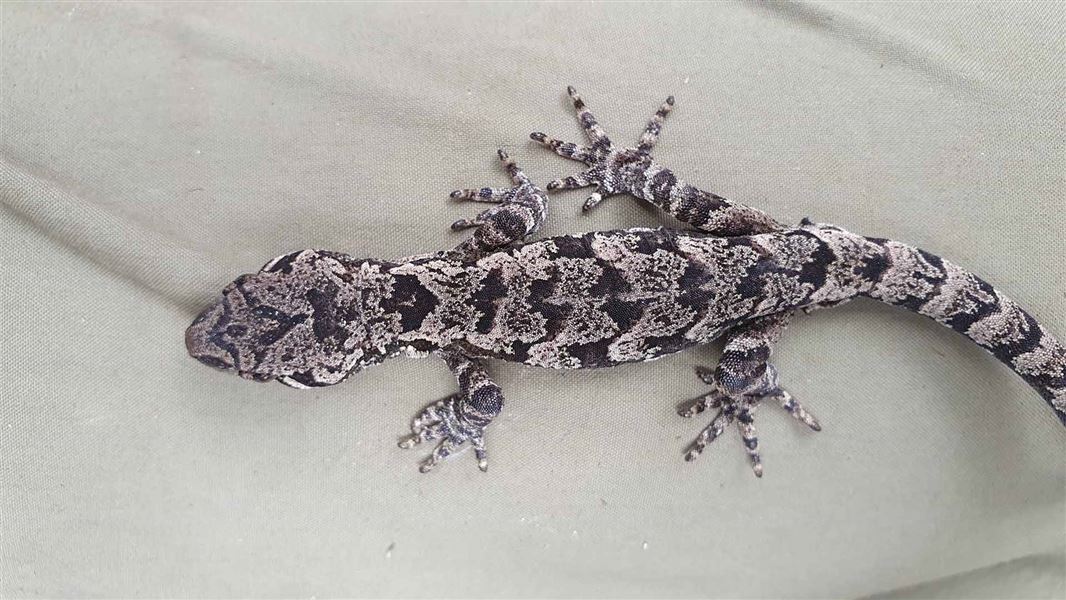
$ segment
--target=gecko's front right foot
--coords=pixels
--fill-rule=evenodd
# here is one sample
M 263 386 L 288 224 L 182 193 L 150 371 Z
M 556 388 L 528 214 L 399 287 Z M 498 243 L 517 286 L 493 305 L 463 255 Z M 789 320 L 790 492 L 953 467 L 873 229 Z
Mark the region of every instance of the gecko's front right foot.
M 451 455 L 466 449 L 465 443 L 474 448 L 479 469 L 487 472 L 487 458 L 484 442 L 484 427 L 469 422 L 460 416 L 459 404 L 462 398 L 462 394 L 456 394 L 446 399 L 439 401 L 427 407 L 413 419 L 411 426 L 412 434 L 398 444 L 400 448 L 409 449 L 429 440 L 440 440 L 433 452 L 421 463 L 419 470 L 423 473 L 429 472 L 441 461 Z
M 694 461 L 707 446 L 721 435 L 727 427 L 736 422 L 739 433 L 752 464 L 752 470 L 757 477 L 762 477 L 763 469 L 754 422 L 755 410 L 764 398 L 776 399 L 786 411 L 815 431 L 821 431 L 821 425 L 799 402 L 777 384 L 776 372 L 767 364 L 767 371 L 760 384 L 746 390 L 723 391 L 722 382 L 716 378 L 715 371 L 700 368 L 697 372 L 703 381 L 715 387 L 710 393 L 684 403 L 678 407 L 678 414 L 683 417 L 690 418 L 703 412 L 708 408 L 716 408 L 720 410 L 711 422 L 692 443 L 685 454 L 685 461 Z
M 589 146 L 560 141 L 539 132 L 531 133 L 531 138 L 564 157 L 585 163 L 589 168 L 581 173 L 549 182 L 545 188 L 549 191 L 564 189 L 574 189 L 592 186 L 596 189 L 583 204 L 583 210 L 588 211 L 609 196 L 632 191 L 641 174 L 647 174 L 654 164 L 649 153 L 657 141 L 664 118 L 672 109 L 674 102 L 673 96 L 668 97 L 648 123 L 636 147 L 623 147 L 615 146 L 587 108 L 584 102 L 573 87 L 568 87 L 567 91 L 571 98 L 579 120 L 590 142 Z

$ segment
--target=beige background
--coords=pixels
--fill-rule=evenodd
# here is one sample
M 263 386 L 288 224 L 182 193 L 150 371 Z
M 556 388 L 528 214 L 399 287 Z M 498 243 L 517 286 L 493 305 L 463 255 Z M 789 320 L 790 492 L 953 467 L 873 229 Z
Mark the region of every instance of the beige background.
M 493 149 L 506 147 L 538 182 L 572 173 L 575 166 L 527 141 L 532 129 L 574 140 L 580 137 L 562 90 L 573 83 L 616 140 L 633 140 L 667 93 L 678 97 L 656 156 L 686 179 L 795 223 L 803 216 L 918 245 L 969 267 L 1010 293 L 1051 329 L 1066 337 L 1063 96 L 1064 12 L 1057 4 L 548 4 L 347 5 L 7 4 L 2 5 L 2 141 L 0 147 L 0 328 L 0 593 L 5 597 L 106 596 L 399 596 L 1060 597 L 1066 592 L 1066 431 L 1022 381 L 967 340 L 918 316 L 866 301 L 798 320 L 780 346 L 777 361 L 786 383 L 826 426 L 814 436 L 769 406 L 759 420 L 767 476 L 755 480 L 735 435 L 721 440 L 694 465 L 680 455 L 707 419 L 680 420 L 673 406 L 705 390 L 691 369 L 715 362 L 717 347 L 610 371 L 560 373 L 492 363 L 509 403 L 488 436 L 491 466 L 487 476 L 464 454 L 426 477 L 415 470 L 421 455 L 395 448 L 415 411 L 455 386 L 441 361 L 396 359 L 332 388 L 306 392 L 245 381 L 207 369 L 184 355 L 182 329 L 226 282 L 283 252 L 313 246 L 386 259 L 445 248 L 460 240 L 446 226 L 477 208 L 446 200 L 452 188 L 503 184 Z M 616 197 L 582 218 L 578 192 L 554 196 L 545 235 L 670 222 L 632 199 Z

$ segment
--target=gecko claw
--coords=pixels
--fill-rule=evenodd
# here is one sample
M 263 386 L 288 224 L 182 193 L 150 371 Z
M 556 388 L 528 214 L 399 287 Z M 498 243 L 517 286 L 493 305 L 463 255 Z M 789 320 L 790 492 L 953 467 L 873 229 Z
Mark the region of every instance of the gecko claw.
M 702 366 L 697 366 L 695 370 L 698 377 L 705 383 L 709 385 L 715 385 L 714 373 L 715 373 L 714 369 Z
M 586 200 L 583 204 L 582 209 L 583 212 L 587 212 L 595 207 L 603 200 L 603 196 L 599 193 L 592 193 Z

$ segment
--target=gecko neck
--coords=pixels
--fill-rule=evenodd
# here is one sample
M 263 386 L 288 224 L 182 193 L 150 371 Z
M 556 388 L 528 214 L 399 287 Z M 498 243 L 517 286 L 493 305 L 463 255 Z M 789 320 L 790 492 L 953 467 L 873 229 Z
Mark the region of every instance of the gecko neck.
M 382 313 L 394 316 L 397 334 L 389 349 L 390 353 L 418 353 L 431 352 L 451 344 L 476 325 L 478 294 L 484 284 L 479 270 L 442 252 L 436 254 L 416 257 L 387 265 L 385 271 L 389 276 L 389 293 L 383 296 L 380 305 Z

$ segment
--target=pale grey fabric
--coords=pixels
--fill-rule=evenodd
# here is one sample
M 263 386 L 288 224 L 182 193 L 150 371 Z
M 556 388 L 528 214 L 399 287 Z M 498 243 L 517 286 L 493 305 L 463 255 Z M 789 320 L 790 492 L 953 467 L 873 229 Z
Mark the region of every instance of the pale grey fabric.
M 386 259 L 445 248 L 460 240 L 446 225 L 477 208 L 446 200 L 450 189 L 505 183 L 493 152 L 501 145 L 541 184 L 578 167 L 527 141 L 533 129 L 576 141 L 581 136 L 563 95 L 574 84 L 614 138 L 633 141 L 666 94 L 678 98 L 655 155 L 691 182 L 797 223 L 801 216 L 919 245 L 969 267 L 1010 294 L 1060 336 L 1066 336 L 1063 200 L 1063 11 L 1059 4 L 406 4 L 400 5 L 4 4 L 2 10 L 2 135 L 0 139 L 0 367 L 0 596 L 11 597 L 108 596 L 416 596 L 899 597 L 1062 597 L 1066 574 L 1066 432 L 1039 397 L 1011 372 L 962 337 L 915 315 L 865 301 L 797 320 L 780 345 L 776 360 L 786 385 L 821 419 L 825 431 L 811 435 L 771 406 L 759 412 L 766 477 L 753 478 L 738 439 L 727 435 L 693 465 L 680 454 L 707 421 L 678 419 L 673 406 L 704 391 L 692 367 L 715 362 L 714 348 L 620 369 L 560 373 L 492 363 L 509 402 L 488 435 L 490 471 L 483 475 L 466 454 L 426 477 L 415 469 L 422 455 L 395 448 L 415 411 L 456 386 L 439 360 L 393 360 L 335 387 L 307 392 L 249 382 L 209 370 L 186 356 L 181 334 L 197 310 L 234 277 L 285 251 L 313 246 Z M 630 198 L 611 198 L 586 218 L 578 215 L 582 193 L 553 194 L 545 235 L 672 222 Z

